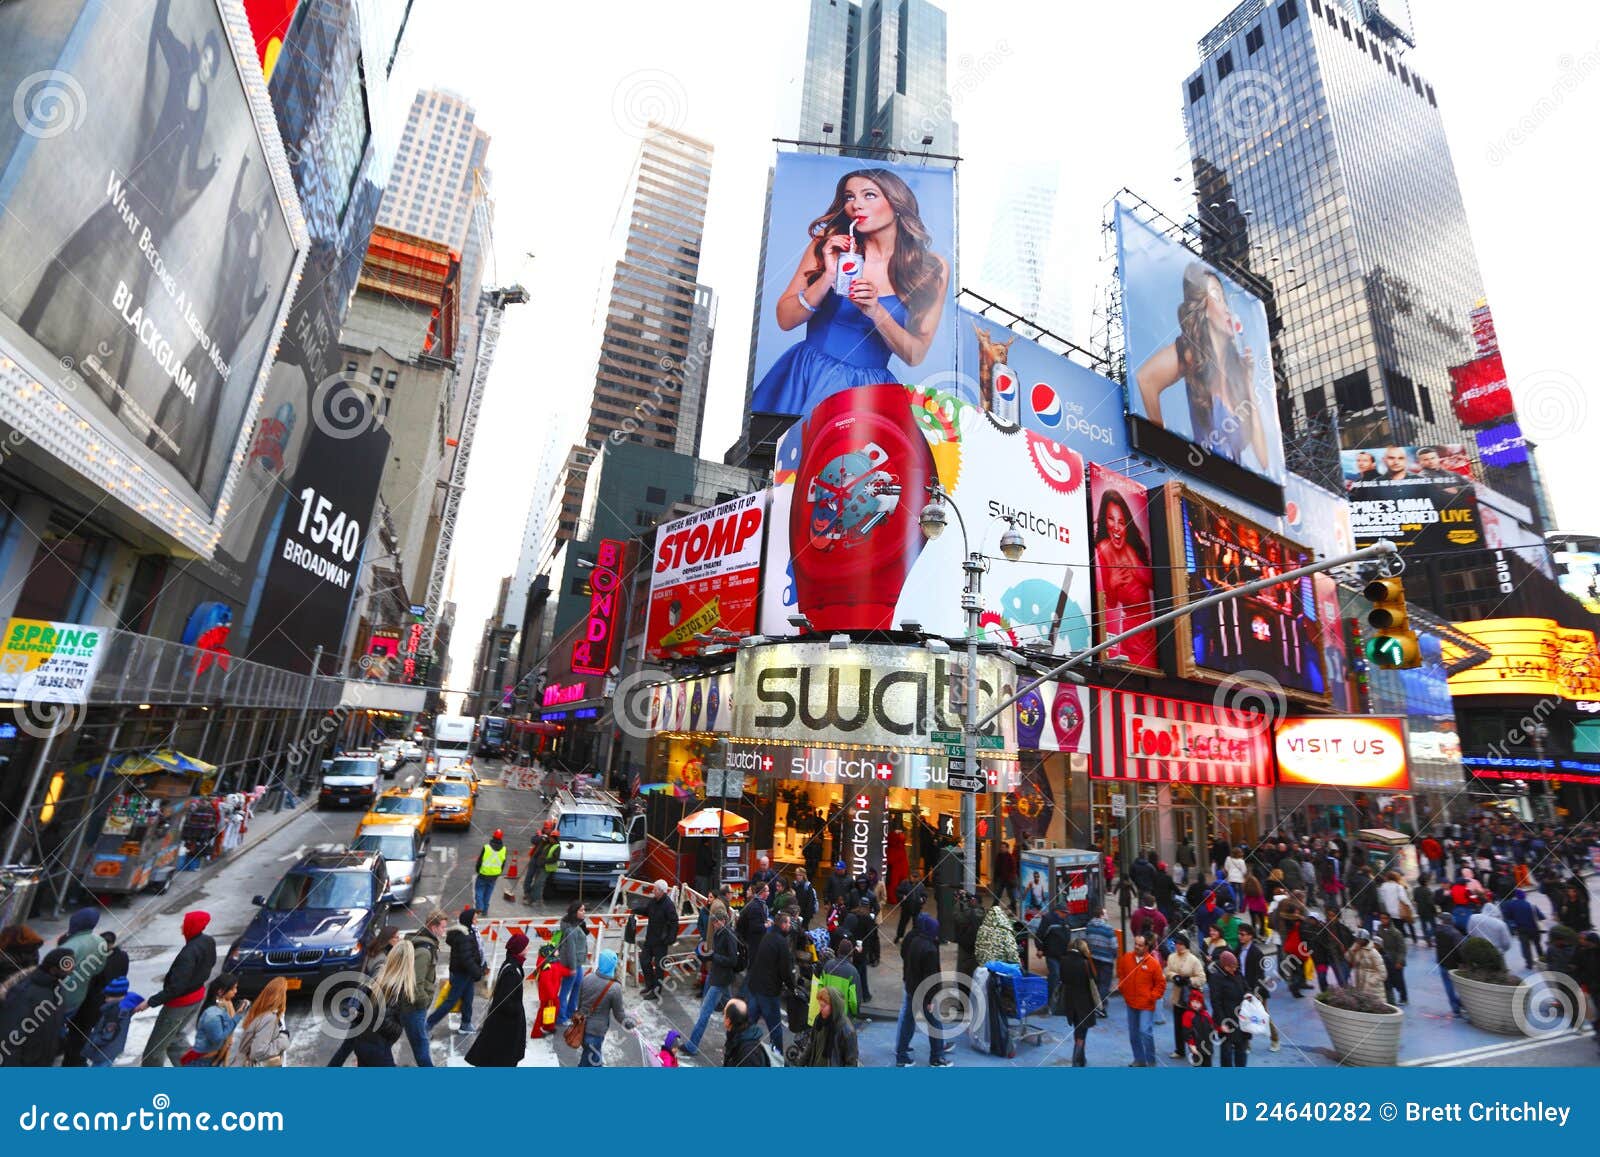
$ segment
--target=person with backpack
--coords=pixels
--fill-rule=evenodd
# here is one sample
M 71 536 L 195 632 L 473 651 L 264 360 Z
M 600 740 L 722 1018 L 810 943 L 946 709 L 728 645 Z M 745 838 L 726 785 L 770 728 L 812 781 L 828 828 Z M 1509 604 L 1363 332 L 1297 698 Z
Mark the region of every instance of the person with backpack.
M 413 948 L 415 972 L 415 1003 L 405 1019 L 406 1034 L 417 1067 L 433 1067 L 429 1037 L 428 1013 L 436 999 L 438 962 L 440 942 L 449 924 L 447 912 L 434 908 L 425 918 L 424 926 L 410 937 Z
M 741 970 L 748 966 L 745 947 L 730 925 L 729 913 L 721 901 L 714 901 L 710 907 L 708 934 L 705 941 L 696 946 L 696 954 L 707 963 L 706 984 L 698 1017 L 684 1048 L 685 1055 L 696 1056 L 711 1017 L 727 999 Z
M 816 916 L 819 906 L 819 900 L 815 889 L 810 880 L 806 868 L 796 869 L 792 891 L 799 904 L 799 928 L 803 931 L 809 928 L 810 923 Z
M 1072 931 L 1066 906 L 1065 896 L 1058 894 L 1049 909 L 1040 917 L 1035 935 L 1040 951 L 1046 962 L 1048 982 L 1048 1009 L 1053 1013 L 1057 1012 L 1060 992 L 1062 962 L 1071 949 Z
M 450 929 L 446 936 L 446 943 L 450 950 L 447 995 L 427 1018 L 426 1025 L 429 1032 L 452 1011 L 460 1007 L 461 1017 L 458 1033 L 465 1035 L 472 1032 L 472 1012 L 476 984 L 487 976 L 488 968 L 478 936 L 473 926 L 476 916 L 475 908 L 466 905 L 458 915 L 458 927 Z
M 723 1067 L 771 1067 L 771 1059 L 767 1050 L 760 1025 L 750 1023 L 746 1004 L 743 1000 L 735 998 L 728 1001 L 724 1009 L 725 1037 Z
M 861 975 L 852 961 L 854 950 L 853 942 L 847 937 L 840 937 L 824 956 L 820 979 L 822 986 L 832 988 L 840 994 L 844 1012 L 852 1018 L 858 1014 L 863 999 Z
M 356 1022 L 362 1030 L 349 1039 L 358 1067 L 395 1067 L 393 1047 L 405 1034 L 405 1022 L 416 1005 L 415 950 L 411 939 L 399 939 L 390 949 L 379 972 L 364 982 L 356 998 Z
M 1145 891 L 1140 898 L 1140 905 L 1130 916 L 1131 931 L 1134 936 L 1143 936 L 1152 948 L 1160 946 L 1166 939 L 1168 921 L 1156 906 L 1153 894 Z

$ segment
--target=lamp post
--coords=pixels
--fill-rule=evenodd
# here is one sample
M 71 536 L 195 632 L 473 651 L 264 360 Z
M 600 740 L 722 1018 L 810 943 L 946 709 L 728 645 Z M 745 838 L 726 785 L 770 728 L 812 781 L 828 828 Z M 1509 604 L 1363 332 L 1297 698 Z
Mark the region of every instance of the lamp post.
M 928 483 L 929 500 L 918 519 L 924 536 L 931 541 L 938 538 L 947 526 L 946 509 L 954 511 L 962 535 L 965 584 L 961 601 L 966 617 L 966 691 L 963 730 L 964 763 L 968 774 L 974 774 L 977 766 L 978 702 L 978 678 L 977 669 L 982 583 L 985 561 L 981 552 L 971 550 L 964 519 L 958 507 L 937 481 Z M 963 791 L 960 810 L 964 861 L 964 890 L 976 894 L 977 876 L 976 802 L 974 793 Z M 1011 518 L 1006 517 L 1007 527 L 1000 540 L 1000 550 L 1008 561 L 1018 561 L 1025 552 L 1025 541 Z

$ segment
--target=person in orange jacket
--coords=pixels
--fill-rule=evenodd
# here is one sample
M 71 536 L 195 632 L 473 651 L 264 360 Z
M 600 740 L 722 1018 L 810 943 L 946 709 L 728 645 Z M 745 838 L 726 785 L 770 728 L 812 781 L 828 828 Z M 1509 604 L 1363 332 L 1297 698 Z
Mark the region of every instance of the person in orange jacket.
M 1143 935 L 1134 937 L 1132 951 L 1124 953 L 1117 962 L 1118 987 L 1127 1009 L 1129 1036 L 1134 1058 L 1131 1067 L 1155 1067 L 1156 1062 L 1153 1032 L 1155 1010 L 1165 991 L 1166 981 L 1161 963 Z
M 557 947 L 547 943 L 540 949 L 536 969 L 539 1002 L 530 1032 L 530 1039 L 540 1039 L 547 1035 L 555 1035 L 560 1003 L 559 998 L 562 983 L 573 971 L 559 963 Z

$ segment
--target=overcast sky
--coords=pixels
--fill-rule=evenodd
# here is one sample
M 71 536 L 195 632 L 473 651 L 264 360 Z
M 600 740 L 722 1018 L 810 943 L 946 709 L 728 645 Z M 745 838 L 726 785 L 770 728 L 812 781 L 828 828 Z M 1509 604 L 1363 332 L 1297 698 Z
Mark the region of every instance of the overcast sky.
M 740 427 L 765 177 L 777 137 L 795 135 L 807 5 L 791 0 L 724 7 L 737 16 L 718 23 L 714 8 L 659 0 L 615 0 L 602 9 L 482 0 L 419 0 L 394 82 L 402 106 L 417 87 L 442 85 L 470 98 L 492 142 L 499 280 L 524 282 L 533 302 L 509 312 L 477 436 L 455 547 L 453 596 L 458 606 L 450 686 L 464 690 L 500 577 L 513 569 L 541 449 L 553 428 L 569 446 L 586 416 L 598 349 L 598 317 L 609 283 L 607 244 L 643 126 L 653 115 L 716 146 L 701 275 L 720 297 L 702 454 L 719 460 Z M 1583 494 L 1592 479 L 1596 294 L 1584 270 L 1600 269 L 1591 197 L 1600 114 L 1600 6 L 1566 3 L 1412 0 L 1418 68 L 1438 93 L 1508 371 L 1563 528 L 1600 530 Z M 980 260 L 992 210 L 1012 164 L 1060 167 L 1061 279 L 1071 304 L 1075 339 L 1088 340 L 1095 306 L 1112 271 L 1099 228 L 1104 204 L 1123 185 L 1177 214 L 1183 209 L 1177 176 L 1187 177 L 1179 85 L 1196 63 L 1196 40 L 1234 7 L 1220 0 L 1074 1 L 948 0 L 950 72 L 962 152 L 961 225 L 965 260 Z

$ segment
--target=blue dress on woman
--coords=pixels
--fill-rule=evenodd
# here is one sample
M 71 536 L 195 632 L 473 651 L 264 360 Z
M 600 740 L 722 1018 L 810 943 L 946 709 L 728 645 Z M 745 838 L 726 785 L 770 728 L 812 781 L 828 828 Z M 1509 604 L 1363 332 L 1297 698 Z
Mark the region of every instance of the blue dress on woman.
M 755 388 L 751 406 L 753 412 L 804 415 L 826 398 L 849 388 L 897 381 L 888 371 L 891 349 L 863 312 L 830 290 L 819 307 L 808 319 L 805 337 L 783 353 Z M 895 295 L 882 295 L 878 300 L 899 325 L 906 325 L 906 308 Z

